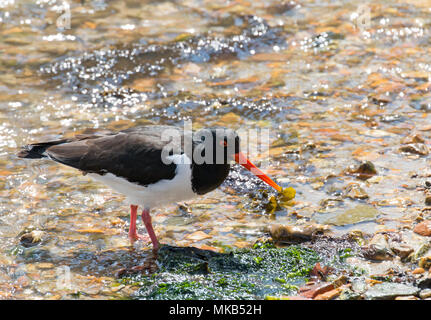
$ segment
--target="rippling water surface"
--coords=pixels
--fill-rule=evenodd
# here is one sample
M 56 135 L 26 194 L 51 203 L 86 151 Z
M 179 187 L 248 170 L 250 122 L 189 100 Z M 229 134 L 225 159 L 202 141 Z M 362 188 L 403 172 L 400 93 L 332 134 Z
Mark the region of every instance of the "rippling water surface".
M 127 236 L 129 210 L 121 196 L 71 169 L 48 161 L 25 161 L 14 156 L 20 146 L 26 143 L 59 138 L 92 129 L 119 130 L 148 123 L 180 125 L 191 119 L 196 128 L 219 125 L 236 129 L 265 128 L 270 129 L 270 158 L 257 157 L 255 161 L 271 160 L 265 170 L 284 186 L 297 188 L 296 202 L 290 207 L 280 208 L 270 215 L 253 201 L 253 194 L 265 187 L 236 167 L 222 188 L 188 203 L 188 211 L 174 206 L 153 210 L 153 223 L 162 243 L 220 250 L 225 246 L 242 247 L 250 245 L 274 223 L 292 224 L 315 223 L 330 224 L 332 232 L 340 235 L 357 228 L 370 233 L 385 229 L 400 229 L 424 207 L 425 182 L 431 175 L 428 151 L 431 134 L 431 85 L 430 1 L 249 1 L 245 0 L 229 1 L 136 1 L 69 1 L 70 10 L 65 12 L 64 1 L 46 0 L 32 1 L 0 0 L 0 298 L 91 298 L 126 297 L 133 293 L 133 287 L 118 285 L 114 279 L 114 270 L 137 264 L 146 257 L 148 246 L 142 243 L 131 249 Z M 362 161 L 372 161 L 378 174 L 365 181 L 348 174 L 349 167 L 357 165 Z M 42 231 L 40 243 L 24 247 L 19 237 L 33 230 Z M 376 213 L 365 218 L 344 216 L 359 206 Z M 70 287 L 58 281 L 65 277 L 73 280 Z M 70 30 L 64 23 L 65 13 L 70 13 Z

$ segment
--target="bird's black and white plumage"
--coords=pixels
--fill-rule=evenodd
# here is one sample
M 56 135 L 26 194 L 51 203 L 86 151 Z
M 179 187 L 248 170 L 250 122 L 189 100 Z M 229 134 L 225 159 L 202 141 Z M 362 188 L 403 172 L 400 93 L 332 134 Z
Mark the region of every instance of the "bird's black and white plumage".
M 131 204 L 140 205 L 150 208 L 158 205 L 186 200 L 211 191 L 218 187 L 227 177 L 230 167 L 229 162 L 234 157 L 226 155 L 224 163 L 196 164 L 193 160 L 192 154 L 197 146 L 204 141 L 189 136 L 192 146 L 189 151 L 184 145 L 185 138 L 183 130 L 170 126 L 144 126 L 121 131 L 117 133 L 99 134 L 88 134 L 78 135 L 73 138 L 28 145 L 17 155 L 22 158 L 47 158 L 68 166 L 81 170 L 83 173 L 125 195 Z M 169 130 L 174 130 L 174 134 L 181 138 L 181 143 L 169 154 L 163 155 L 162 151 L 171 141 L 162 139 L 162 135 Z M 232 131 L 226 129 L 225 137 L 233 135 L 237 145 L 233 150 L 239 151 L 239 137 Z M 225 136 L 215 136 L 215 129 L 211 129 L 214 136 L 214 142 L 212 146 L 219 148 L 217 141 Z
M 142 218 L 156 250 L 158 245 L 149 214 L 150 208 L 161 205 L 186 200 L 210 192 L 222 184 L 229 173 L 231 160 L 235 160 L 277 190 L 282 189 L 251 163 L 240 151 L 240 143 L 238 135 L 230 129 L 216 128 L 201 130 L 197 133 L 186 133 L 181 129 L 170 126 L 159 126 L 153 125 L 133 128 L 115 133 L 81 134 L 72 138 L 27 145 L 17 154 L 21 158 L 33 159 L 47 158 L 79 170 L 98 181 L 125 195 L 131 206 L 131 218 L 129 237 L 133 240 L 140 238 L 136 232 L 136 210 L 139 205 L 144 207 Z

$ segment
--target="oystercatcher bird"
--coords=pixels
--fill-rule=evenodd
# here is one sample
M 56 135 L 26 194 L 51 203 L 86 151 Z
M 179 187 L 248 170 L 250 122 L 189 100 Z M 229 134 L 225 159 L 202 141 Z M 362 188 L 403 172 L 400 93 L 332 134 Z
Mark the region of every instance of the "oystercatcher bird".
M 34 159 L 47 158 L 62 164 L 78 169 L 83 173 L 125 195 L 131 208 L 129 236 L 132 242 L 143 237 L 137 234 L 136 223 L 138 205 L 143 207 L 142 218 L 153 245 L 153 250 L 158 250 L 159 243 L 153 229 L 150 214 L 150 209 L 164 204 L 186 200 L 209 192 L 219 187 L 228 175 L 232 159 L 240 164 L 278 191 L 283 189 L 250 162 L 240 150 L 240 139 L 235 131 L 223 128 L 212 128 L 188 133 L 176 127 L 152 125 L 127 129 L 116 133 L 90 134 L 81 134 L 71 138 L 25 145 L 17 155 L 21 158 Z

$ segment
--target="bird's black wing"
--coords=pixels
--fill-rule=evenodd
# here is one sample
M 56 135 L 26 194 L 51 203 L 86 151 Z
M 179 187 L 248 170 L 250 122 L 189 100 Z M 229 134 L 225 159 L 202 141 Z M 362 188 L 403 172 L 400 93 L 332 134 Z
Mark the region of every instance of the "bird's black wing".
M 176 164 L 165 164 L 162 160 L 162 149 L 170 141 L 161 141 L 161 135 L 164 130 L 175 127 L 153 126 L 145 126 L 147 127 L 136 128 L 125 130 L 115 134 L 100 136 L 94 136 L 63 143 L 54 142 L 54 144 L 44 148 L 44 154 L 53 160 L 80 170 L 86 173 L 96 173 L 102 175 L 109 173 L 122 177 L 131 182 L 137 183 L 141 185 L 148 185 L 156 182 L 162 179 L 171 179 L 175 176 Z

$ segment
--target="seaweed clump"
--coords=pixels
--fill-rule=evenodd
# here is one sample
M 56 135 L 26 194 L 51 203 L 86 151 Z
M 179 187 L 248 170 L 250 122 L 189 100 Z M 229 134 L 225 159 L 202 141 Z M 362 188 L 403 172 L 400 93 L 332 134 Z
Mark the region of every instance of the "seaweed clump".
M 313 267 L 319 261 L 319 257 L 313 250 L 297 246 L 291 246 L 284 248 L 276 248 L 270 243 L 258 243 L 250 249 L 233 250 L 227 253 L 221 253 L 189 247 L 185 248 L 166 246 L 161 248 L 158 259 L 159 270 L 150 276 L 136 275 L 120 279 L 122 283 L 132 284 L 139 288 L 132 298 L 141 299 L 182 299 L 263 299 L 267 296 L 273 296 L 291 294 L 297 291 L 298 287 L 306 282 Z

